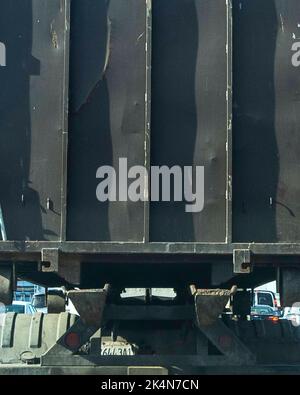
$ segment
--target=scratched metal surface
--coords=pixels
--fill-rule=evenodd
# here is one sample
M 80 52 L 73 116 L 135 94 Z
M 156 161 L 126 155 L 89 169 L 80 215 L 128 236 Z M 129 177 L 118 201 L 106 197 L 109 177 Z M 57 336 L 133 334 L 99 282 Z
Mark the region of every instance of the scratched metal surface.
M 205 165 L 205 208 L 202 213 L 185 214 L 183 204 L 151 204 L 149 219 L 146 204 L 129 202 L 101 204 L 96 200 L 96 169 L 102 165 L 117 165 L 119 157 L 128 157 L 128 166 L 144 164 L 150 154 L 145 124 L 146 62 L 146 1 L 134 0 L 73 0 L 70 76 L 70 109 L 68 183 L 68 241 L 143 241 L 150 227 L 150 241 L 168 241 L 223 242 L 226 234 L 226 156 L 227 118 L 226 106 L 227 66 L 226 52 L 227 34 L 226 0 L 153 0 L 151 164 Z M 299 131 L 299 67 L 291 66 L 292 44 L 300 40 L 299 19 L 300 3 L 296 0 L 233 0 L 234 45 L 233 162 L 233 242 L 300 242 Z M 67 0 L 14 0 L 1 3 L 0 24 L 0 41 L 6 44 L 8 65 L 0 67 L 0 200 L 9 240 L 59 240 L 64 234 L 66 169 L 64 164 L 66 149 L 63 131 L 66 127 L 66 117 L 68 35 L 67 26 Z
M 6 66 L 0 68 L 0 198 L 8 240 L 59 240 L 61 228 L 61 181 L 62 135 L 65 125 L 64 103 L 66 91 L 65 69 L 67 37 L 66 22 L 68 13 L 67 2 L 63 0 L 12 0 L 0 2 L 0 41 L 6 45 Z
M 122 202 L 100 203 L 96 198 L 96 189 L 99 182 L 96 178 L 97 167 L 109 165 L 117 169 L 119 158 L 128 158 L 128 167 L 145 164 L 145 124 L 146 58 L 145 46 L 146 34 L 146 2 L 138 0 L 121 1 L 117 0 L 106 1 L 92 0 L 73 0 L 72 6 L 71 55 L 70 80 L 70 102 L 71 106 L 70 119 L 69 162 L 68 240 L 117 241 L 142 241 L 144 237 L 144 203 Z
M 227 37 L 227 17 L 226 2 L 222 0 L 153 0 L 152 87 L 151 154 L 152 165 L 205 166 L 205 207 L 201 213 L 185 213 L 185 202 L 152 203 L 150 213 L 150 240 L 155 241 L 171 241 L 202 242 L 225 241 L 226 215 L 226 172 L 227 108 L 226 94 L 227 88 L 227 57 L 226 53 Z
M 233 214 L 233 231 L 234 241 L 245 242 L 300 242 L 300 136 L 299 132 L 300 118 L 300 68 L 292 65 L 292 44 L 300 41 L 300 2 L 296 0 L 235 0 L 234 4 L 234 34 L 234 90 L 233 107 L 234 113 L 233 132 L 234 146 L 233 161 L 234 165 Z
M 68 240 L 143 241 L 150 226 L 150 241 L 225 241 L 226 195 L 227 86 L 227 17 L 226 2 L 222 0 L 175 0 L 171 2 L 162 0 L 152 2 L 152 64 L 151 161 L 151 165 L 205 165 L 207 182 L 204 213 L 190 214 L 185 213 L 185 203 L 160 203 L 151 205 L 149 224 L 146 217 L 144 204 L 128 202 L 100 204 L 96 199 L 95 192 L 97 185 L 95 174 L 100 165 L 112 165 L 117 168 L 119 157 L 128 157 L 128 166 L 144 164 L 147 154 L 145 150 L 145 113 L 146 67 L 145 45 L 146 35 L 146 1 L 133 0 L 127 1 L 113 0 L 109 2 L 91 0 L 83 2 L 74 0 L 72 5 L 71 58 L 71 103 L 69 161 Z

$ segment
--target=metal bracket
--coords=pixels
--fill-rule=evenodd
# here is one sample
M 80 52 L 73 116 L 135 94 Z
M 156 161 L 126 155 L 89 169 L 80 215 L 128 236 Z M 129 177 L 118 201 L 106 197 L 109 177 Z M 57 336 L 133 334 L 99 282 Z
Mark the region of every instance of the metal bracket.
M 198 327 L 204 337 L 210 341 L 219 351 L 223 356 L 220 358 L 225 358 L 227 363 L 231 365 L 244 365 L 253 364 L 255 360 L 254 356 L 250 351 L 230 329 L 225 324 L 219 317 L 219 316 L 223 311 L 230 296 L 236 292 L 236 287 L 232 287 L 231 290 L 214 289 L 208 290 L 197 290 L 194 296 L 195 298 L 196 318 Z M 197 352 L 208 353 L 207 348 L 207 342 L 202 342 L 202 349 Z M 207 359 L 213 358 L 208 355 Z
M 82 346 L 84 346 L 97 331 L 101 327 L 104 308 L 106 303 L 108 288 L 100 289 L 76 291 L 70 291 L 68 294 L 79 314 L 81 314 L 80 318 L 69 328 L 67 332 L 63 334 L 57 342 L 41 357 L 41 365 L 52 365 L 54 360 L 58 358 L 67 358 L 72 356 L 79 351 Z M 68 341 L 72 338 L 73 340 L 72 344 Z
M 60 254 L 60 250 L 56 248 L 46 248 L 48 249 L 43 248 L 41 253 L 42 269 L 43 272 L 50 273 L 58 273 L 59 269 Z
M 99 290 L 100 289 L 82 290 L 73 290 L 68 292 L 68 297 L 72 302 L 84 323 L 88 326 L 91 326 L 100 328 L 102 320 L 103 313 L 106 301 L 107 292 L 107 288 L 106 288 Z
M 201 350 L 198 346 L 198 351 L 202 356 L 205 352 L 208 354 L 208 344 L 207 340 L 216 347 L 216 348 L 222 355 L 217 357 L 215 355 L 207 355 L 206 365 L 212 365 L 216 364 L 216 358 L 221 366 L 245 366 L 254 365 L 256 359 L 253 353 L 248 348 L 223 321 L 220 319 L 210 326 L 200 326 L 199 328 L 204 338 L 202 339 Z M 202 341 L 206 339 L 206 344 Z
M 226 305 L 231 295 L 235 293 L 237 287 L 233 287 L 232 290 L 222 289 L 199 289 L 193 293 L 195 298 L 197 322 L 199 326 L 207 326 L 212 324 L 218 319 L 219 315 L 223 312 Z
M 253 271 L 253 266 L 251 260 L 251 251 L 248 249 L 234 249 L 233 252 L 233 269 L 234 273 L 239 274 L 249 274 Z

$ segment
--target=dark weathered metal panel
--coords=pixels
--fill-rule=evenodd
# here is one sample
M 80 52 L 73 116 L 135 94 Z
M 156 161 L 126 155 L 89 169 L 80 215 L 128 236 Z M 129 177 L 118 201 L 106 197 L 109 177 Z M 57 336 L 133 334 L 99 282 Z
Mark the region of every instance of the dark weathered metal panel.
M 300 67 L 292 64 L 292 56 L 298 54 L 292 51 L 293 44 L 298 42 L 300 47 L 300 31 L 299 24 L 300 2 L 296 0 L 235 0 L 234 5 L 234 119 L 233 127 L 234 145 L 234 188 L 233 192 L 234 210 L 234 241 L 245 242 L 300 242 L 300 187 L 299 180 L 300 136 L 299 132 L 300 118 Z
M 185 203 L 153 203 L 150 217 L 151 241 L 225 241 L 226 231 L 226 172 L 227 106 L 226 97 L 228 77 L 226 47 L 228 43 L 227 6 L 225 0 L 153 0 L 153 53 L 152 76 L 152 125 L 151 134 L 152 140 L 151 153 L 153 165 L 205 166 L 205 207 L 202 213 L 185 213 Z
M 2 208 L 8 240 L 59 240 L 61 228 L 61 191 L 62 135 L 65 128 L 65 97 L 67 93 L 65 75 L 67 56 L 65 51 L 68 39 L 67 21 L 68 15 L 68 0 L 12 0 L 0 2 L 0 41 L 4 44 L 6 52 L 6 62 L 0 68 L 0 203 Z
M 113 166 L 117 171 L 119 158 L 128 158 L 128 167 L 145 164 L 145 108 L 146 74 L 146 1 L 134 0 L 85 0 L 72 0 L 71 59 L 70 79 L 71 97 L 69 170 L 68 229 L 68 240 L 87 240 L 142 241 L 144 237 L 144 203 L 120 202 L 99 203 L 96 198 L 96 189 L 99 182 L 96 178 L 96 171 L 101 166 Z

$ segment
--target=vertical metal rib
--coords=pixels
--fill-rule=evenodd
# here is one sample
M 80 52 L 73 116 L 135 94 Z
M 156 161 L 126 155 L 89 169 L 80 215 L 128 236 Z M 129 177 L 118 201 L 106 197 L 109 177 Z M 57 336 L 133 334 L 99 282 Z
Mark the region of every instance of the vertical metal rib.
M 152 0 L 146 0 L 146 46 L 145 50 L 146 54 L 146 80 L 145 103 L 145 167 L 148 172 L 148 176 L 147 185 L 145 191 L 144 219 L 144 243 L 149 242 L 150 238 L 149 230 L 150 212 L 150 179 L 151 157 L 151 84 L 152 52 Z

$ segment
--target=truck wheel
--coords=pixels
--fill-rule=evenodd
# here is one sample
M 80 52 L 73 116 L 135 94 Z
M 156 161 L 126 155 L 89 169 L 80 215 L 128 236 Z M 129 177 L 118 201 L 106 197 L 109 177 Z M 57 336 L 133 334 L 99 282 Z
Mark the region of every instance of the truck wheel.
M 74 324 L 78 317 L 69 313 L 57 314 L 49 314 L 37 313 L 32 315 L 28 314 L 8 313 L 2 319 L 0 330 L 0 364 L 20 364 L 21 362 L 28 363 L 33 363 L 49 350 L 62 335 Z
M 6 305 L 8 305 L 12 304 L 13 298 L 13 274 L 12 267 L 8 266 L 0 266 L 0 303 L 2 303 Z

